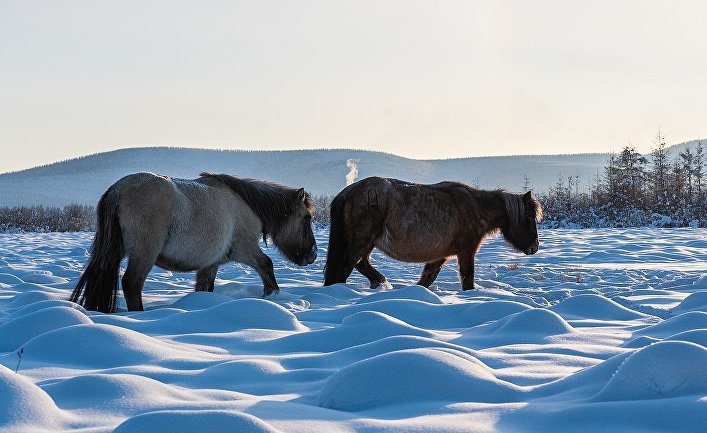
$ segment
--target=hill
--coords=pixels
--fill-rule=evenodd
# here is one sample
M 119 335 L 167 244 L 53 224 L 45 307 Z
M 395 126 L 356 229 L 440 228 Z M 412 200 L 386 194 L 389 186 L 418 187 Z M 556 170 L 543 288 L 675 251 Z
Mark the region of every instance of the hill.
M 229 173 L 237 176 L 267 179 L 294 186 L 304 187 L 313 194 L 335 194 L 346 185 L 346 177 L 351 170 L 347 165 L 347 160 L 355 160 L 359 178 L 377 175 L 399 178 L 414 182 L 431 183 L 443 180 L 456 180 L 486 188 L 505 188 L 514 192 L 522 189 L 525 174 L 529 176 L 531 189 L 545 191 L 557 182 L 559 174 L 580 176 L 582 189 L 586 187 L 606 163 L 609 154 L 595 154 L 479 157 L 439 160 L 415 160 L 381 152 L 354 150 L 242 151 L 159 147 L 146 148 L 130 148 L 90 155 L 20 171 L 0 175 L 0 206 L 35 205 L 62 206 L 70 203 L 95 204 L 104 190 L 123 175 L 139 171 L 148 171 L 165 174 L 175 177 L 194 178 L 202 171 Z M 686 146 L 693 142 L 676 146 Z

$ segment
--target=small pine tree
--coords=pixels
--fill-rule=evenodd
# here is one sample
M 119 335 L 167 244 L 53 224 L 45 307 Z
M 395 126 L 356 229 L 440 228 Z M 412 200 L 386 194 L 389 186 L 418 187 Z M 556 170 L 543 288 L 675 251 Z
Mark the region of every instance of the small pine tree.
M 530 183 L 530 179 L 526 172 L 525 174 L 524 172 L 523 179 L 523 188 L 522 186 L 523 192 L 528 192 L 530 189 L 531 184 Z
M 654 147 L 651 153 L 652 163 L 651 180 L 653 191 L 653 201 L 652 205 L 653 209 L 664 214 L 669 206 L 667 187 L 667 177 L 669 168 L 668 157 L 666 146 L 665 138 L 659 127 L 654 143 Z
M 692 209 L 693 199 L 693 186 L 694 164 L 694 155 L 689 147 L 684 151 L 679 154 L 682 166 L 682 171 L 684 175 L 685 179 L 685 184 L 686 190 L 684 195 L 686 204 L 690 210 Z
M 705 162 L 702 142 L 698 140 L 693 163 L 693 173 L 695 188 L 695 194 L 696 210 L 698 214 L 703 215 L 707 213 L 706 198 L 703 190 L 704 188 L 703 184 L 704 180 L 705 172 L 704 166 Z

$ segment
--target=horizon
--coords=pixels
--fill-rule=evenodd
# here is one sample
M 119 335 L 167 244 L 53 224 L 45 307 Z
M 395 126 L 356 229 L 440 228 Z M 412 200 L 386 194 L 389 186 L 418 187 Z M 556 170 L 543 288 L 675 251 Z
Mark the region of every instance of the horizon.
M 253 2 L 208 1 L 195 8 L 188 2 L 95 2 L 80 0 L 66 4 L 51 2 L 6 2 L 0 9 L 0 81 L 0 147 L 4 152 L 0 172 L 16 171 L 119 148 L 158 146 L 233 150 L 288 150 L 334 148 L 358 148 L 422 160 L 490 156 L 610 153 L 632 143 L 640 153 L 648 153 L 657 129 L 661 127 L 669 143 L 683 143 L 705 134 L 701 125 L 707 117 L 707 84 L 701 74 L 707 67 L 707 34 L 701 31 L 707 5 L 700 2 L 681 3 L 678 7 L 662 1 L 586 2 L 452 1 L 439 5 L 419 0 L 357 1 Z
M 415 161 L 441 161 L 484 158 L 510 158 L 523 156 L 534 157 L 553 157 L 572 156 L 595 155 L 611 155 L 619 152 L 619 150 L 613 150 L 605 152 L 558 153 L 530 154 L 482 155 L 439 158 L 415 158 L 397 154 L 383 150 L 362 149 L 350 148 L 314 148 L 292 149 L 237 149 L 193 147 L 161 145 L 147 146 L 121 147 L 94 152 L 39 164 L 30 167 L 26 167 L 4 171 L 0 171 L 0 175 L 10 174 L 61 163 L 102 154 L 107 153 L 131 150 L 150 149 L 165 149 L 225 152 L 285 152 L 336 151 L 365 152 L 384 154 Z M 666 145 L 666 149 L 692 142 L 703 141 L 707 142 L 707 139 L 702 139 L 698 138 L 678 143 Z M 638 152 L 647 157 L 651 152 L 646 153 Z

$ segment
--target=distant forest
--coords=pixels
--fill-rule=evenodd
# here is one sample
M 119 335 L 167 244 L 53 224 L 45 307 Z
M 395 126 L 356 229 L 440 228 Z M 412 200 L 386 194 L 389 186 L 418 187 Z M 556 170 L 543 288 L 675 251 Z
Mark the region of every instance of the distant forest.
M 638 227 L 648 226 L 661 227 L 707 227 L 707 192 L 704 148 L 700 140 L 695 147 L 689 147 L 675 155 L 671 155 L 666 149 L 665 136 L 658 130 L 652 152 L 644 157 L 631 146 L 626 146 L 617 154 L 611 154 L 602 172 L 598 172 L 588 188 L 581 192 L 580 185 L 583 179 L 573 176 L 564 177 L 560 173 L 557 184 L 546 193 L 537 194 L 544 207 L 545 218 L 542 226 L 548 228 Z M 530 182 L 526 177 L 524 189 L 528 189 Z
M 24 206 L 10 207 L 0 207 L 0 233 L 37 232 L 62 232 L 95 231 L 96 223 L 96 212 L 95 207 L 76 204 L 72 204 L 64 207 Z M 324 225 L 329 223 L 329 210 L 330 196 L 319 195 L 313 197 L 316 208 L 313 218 L 316 224 Z
M 9 207 L 0 207 L 0 232 L 64 232 L 91 231 L 95 230 L 95 224 L 96 216 L 94 207 L 76 204 L 72 204 L 64 207 L 25 206 Z
M 591 228 L 614 227 L 707 227 L 707 185 L 704 150 L 702 141 L 672 156 L 667 148 L 663 134 L 658 130 L 651 154 L 643 156 L 631 146 L 626 146 L 618 154 L 610 154 L 605 167 L 589 182 L 576 176 L 564 176 L 560 173 L 556 184 L 549 191 L 536 193 L 544 208 L 543 228 Z M 95 207 L 72 204 L 62 208 L 38 206 L 0 207 L 0 232 L 66 232 L 95 230 Z M 329 205 L 332 197 L 325 195 L 313 196 L 316 208 L 313 219 L 316 225 L 325 225 L 329 223 Z M 531 179 L 526 176 L 522 189 L 527 190 L 532 186 Z

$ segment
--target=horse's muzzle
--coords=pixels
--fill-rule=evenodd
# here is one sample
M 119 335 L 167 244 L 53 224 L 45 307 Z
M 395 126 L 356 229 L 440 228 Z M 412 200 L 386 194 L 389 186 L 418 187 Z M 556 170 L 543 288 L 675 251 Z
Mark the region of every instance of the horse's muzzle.
M 301 266 L 305 266 L 311 264 L 316 260 L 317 256 L 317 252 L 316 245 L 311 248 L 311 249 L 308 253 L 304 254 L 297 263 L 297 264 Z
M 538 250 L 539 248 L 539 244 L 535 244 L 522 251 L 527 255 L 531 255 L 535 254 Z

